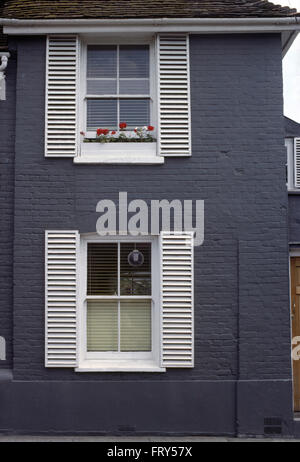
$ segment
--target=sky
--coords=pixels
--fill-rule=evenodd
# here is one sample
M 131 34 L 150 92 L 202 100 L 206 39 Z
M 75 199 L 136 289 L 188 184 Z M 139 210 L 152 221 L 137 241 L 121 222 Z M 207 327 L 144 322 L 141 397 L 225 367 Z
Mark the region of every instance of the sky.
M 284 112 L 286 116 L 300 123 L 300 33 L 283 60 L 283 70 L 284 92 Z M 300 12 L 300 0 L 271 0 L 272 3 L 295 8 Z

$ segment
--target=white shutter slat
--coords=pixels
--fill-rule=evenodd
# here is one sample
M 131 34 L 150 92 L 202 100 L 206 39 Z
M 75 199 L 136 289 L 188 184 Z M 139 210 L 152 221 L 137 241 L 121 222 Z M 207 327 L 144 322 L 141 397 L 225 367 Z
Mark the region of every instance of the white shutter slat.
M 157 42 L 158 64 L 159 96 L 159 151 L 161 156 L 191 156 L 191 132 L 190 109 L 190 87 L 189 64 L 189 36 L 185 34 L 162 35 L 158 35 Z
M 194 367 L 193 336 L 193 232 L 161 232 L 160 239 L 161 263 L 161 292 L 162 314 L 162 338 L 161 361 L 163 367 Z
M 294 141 L 294 183 L 296 188 L 300 188 L 300 138 L 295 138 Z
M 76 367 L 77 363 L 77 265 L 79 246 L 79 235 L 77 231 L 46 231 L 45 240 L 45 262 L 46 266 L 45 277 L 45 367 Z
M 79 41 L 77 36 L 48 36 L 47 41 L 46 72 L 46 98 L 45 143 L 45 157 L 75 157 L 77 153 L 77 103 L 78 81 L 79 55 Z

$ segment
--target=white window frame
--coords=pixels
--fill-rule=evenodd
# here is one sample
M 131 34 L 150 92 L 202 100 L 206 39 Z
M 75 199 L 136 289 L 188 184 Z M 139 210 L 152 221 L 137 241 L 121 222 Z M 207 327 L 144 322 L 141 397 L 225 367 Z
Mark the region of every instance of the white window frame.
M 135 237 L 129 236 L 111 236 L 107 238 L 96 236 L 86 236 L 82 235 L 80 246 L 80 260 L 79 265 L 80 269 L 79 285 L 78 326 L 78 368 L 75 370 L 79 372 L 102 371 L 124 371 L 165 372 L 164 368 L 160 367 L 161 335 L 161 314 L 160 289 L 159 238 L 153 236 L 145 238 L 139 236 Z M 87 331 L 86 320 L 87 300 L 97 300 L 98 299 L 120 300 L 137 299 L 152 299 L 151 328 L 152 336 L 152 352 L 87 352 Z M 89 243 L 125 243 L 129 243 L 144 242 L 151 243 L 151 278 L 152 296 L 87 296 L 87 248 Z M 117 247 L 119 252 L 120 246 Z
M 93 131 L 87 131 L 86 127 L 87 119 L 87 47 L 94 45 L 111 45 L 115 46 L 120 45 L 149 45 L 149 55 L 150 63 L 149 68 L 150 96 L 140 95 L 121 95 L 122 99 L 146 98 L 150 100 L 150 124 L 154 126 L 153 136 L 156 137 L 158 132 L 157 127 L 157 110 L 157 79 L 156 60 L 155 39 L 135 39 L 125 39 L 124 38 L 106 39 L 81 40 L 80 73 L 80 115 L 80 132 L 82 131 L 86 133 L 86 137 L 95 138 L 97 134 Z M 111 96 L 114 99 L 118 99 L 120 95 L 116 94 Z M 109 98 L 109 95 L 102 95 L 98 98 Z M 98 127 L 102 129 L 107 127 Z M 124 144 L 122 143 L 113 143 L 116 144 Z M 90 94 L 88 98 L 92 98 Z M 129 131 L 126 133 L 134 133 Z M 120 128 L 116 127 L 117 131 Z

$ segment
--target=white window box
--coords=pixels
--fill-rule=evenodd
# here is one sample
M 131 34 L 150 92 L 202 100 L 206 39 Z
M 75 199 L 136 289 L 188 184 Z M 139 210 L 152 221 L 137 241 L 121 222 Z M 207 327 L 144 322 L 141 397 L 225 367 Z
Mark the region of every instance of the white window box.
M 157 145 L 155 142 L 143 143 L 136 142 L 120 143 L 102 143 L 93 142 L 89 143 L 81 143 L 80 156 L 74 158 L 74 163 L 89 163 L 94 164 L 98 163 L 109 164 L 164 164 L 164 157 L 158 156 L 157 153 Z

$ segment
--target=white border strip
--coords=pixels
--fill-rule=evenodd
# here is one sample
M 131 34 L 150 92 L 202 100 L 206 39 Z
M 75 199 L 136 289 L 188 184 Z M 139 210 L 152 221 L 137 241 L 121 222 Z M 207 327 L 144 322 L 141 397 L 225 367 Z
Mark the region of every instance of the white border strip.
M 128 32 L 132 33 L 145 32 L 155 33 L 162 32 L 175 32 L 222 33 L 226 32 L 231 33 L 266 32 L 276 32 L 289 30 L 296 31 L 300 31 L 300 18 L 294 17 L 285 17 L 281 18 L 179 18 L 141 19 L 74 19 L 32 20 L 6 19 L 4 18 L 0 19 L 0 25 L 4 25 L 4 34 L 23 35 L 70 33 L 113 33 Z

